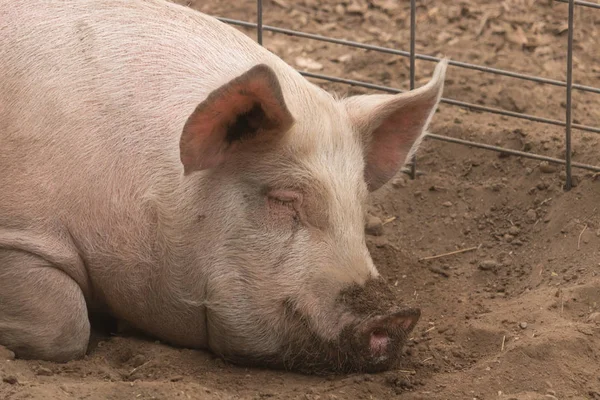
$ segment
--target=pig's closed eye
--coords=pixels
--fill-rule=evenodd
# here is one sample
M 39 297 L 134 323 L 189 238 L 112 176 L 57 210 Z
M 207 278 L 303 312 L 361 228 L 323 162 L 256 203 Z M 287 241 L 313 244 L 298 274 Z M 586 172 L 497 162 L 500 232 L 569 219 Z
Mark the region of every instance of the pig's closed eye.
M 301 202 L 301 195 L 297 192 L 286 190 L 275 190 L 268 193 L 267 197 L 270 210 L 277 216 L 287 216 L 294 217 L 295 220 L 298 215 Z

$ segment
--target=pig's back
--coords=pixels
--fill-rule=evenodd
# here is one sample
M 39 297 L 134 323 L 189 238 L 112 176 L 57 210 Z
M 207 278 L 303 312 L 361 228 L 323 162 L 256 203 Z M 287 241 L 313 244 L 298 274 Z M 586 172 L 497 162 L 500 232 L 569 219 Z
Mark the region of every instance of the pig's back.
M 20 169 L 31 167 L 39 174 L 47 166 L 57 167 L 76 164 L 80 174 L 85 175 L 104 168 L 112 169 L 121 159 L 134 164 L 153 159 L 153 164 L 178 161 L 178 136 L 187 117 L 208 92 L 255 64 L 258 54 L 247 49 L 249 41 L 239 35 L 226 35 L 232 41 L 224 43 L 224 32 L 232 29 L 181 7 L 153 1 L 119 0 L 100 1 L 92 0 L 52 0 L 20 2 L 0 0 L 0 68 L 2 75 L 0 82 L 2 125 L 1 143 L 3 163 L 20 164 Z M 159 157 L 170 152 L 166 160 Z
M 152 241 L 156 238 L 157 202 L 163 194 L 177 192 L 182 178 L 182 168 L 179 158 L 179 137 L 185 121 L 197 105 L 213 90 L 259 62 L 281 66 L 281 62 L 234 29 L 183 7 L 152 0 L 36 0 L 26 1 L 0 0 L 0 154 L 0 246 L 21 247 L 48 257 L 76 243 L 76 253 L 93 254 L 97 266 L 118 265 L 138 262 L 141 253 L 152 259 Z
M 179 160 L 178 140 L 185 120 L 210 91 L 241 73 L 257 62 L 278 63 L 270 55 L 234 29 L 180 6 L 166 4 L 161 1 L 115 0 L 50 0 L 26 1 L 0 0 L 0 108 L 0 211 L 8 219 L 15 221 L 14 214 L 41 212 L 45 215 L 95 208 L 101 213 L 119 206 L 105 203 L 126 202 L 136 196 L 143 197 L 154 187 L 178 183 L 182 170 Z

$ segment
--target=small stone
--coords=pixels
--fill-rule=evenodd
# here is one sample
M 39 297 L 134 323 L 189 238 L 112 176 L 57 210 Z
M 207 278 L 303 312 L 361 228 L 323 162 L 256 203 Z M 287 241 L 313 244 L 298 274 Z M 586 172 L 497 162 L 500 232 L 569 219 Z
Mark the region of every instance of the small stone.
M 600 312 L 594 312 L 589 315 L 588 320 L 589 322 L 600 323 Z
M 140 366 L 146 362 L 146 358 L 145 356 L 141 354 L 138 354 L 131 359 L 131 363 L 134 368 L 136 368 Z
M 541 191 L 542 190 L 546 190 L 548 188 L 548 184 L 542 181 L 543 182 L 540 182 L 536 185 L 537 189 Z
M 484 271 L 492 271 L 496 269 L 499 265 L 495 260 L 483 260 L 479 265 L 479 269 L 483 270 Z
M 539 164 L 539 168 L 542 173 L 555 173 L 557 170 L 556 166 L 554 164 L 550 164 L 548 161 L 543 161 Z
M 13 375 L 9 375 L 2 378 L 3 383 L 4 382 L 13 385 L 18 383 L 18 379 Z
M 597 229 L 596 232 L 596 236 L 599 237 L 600 237 L 600 229 Z
M 369 216 L 367 222 L 365 226 L 365 232 L 369 235 L 375 236 L 379 236 L 383 235 L 383 225 L 381 219 L 377 217 L 373 216 Z
M 14 360 L 15 358 L 15 353 L 8 349 L 3 346 L 0 346 L 0 360 Z
M 40 376 L 50 376 L 54 375 L 53 371 L 48 368 L 44 367 L 40 367 L 36 370 L 36 374 Z
M 303 69 L 318 71 L 323 69 L 323 64 L 320 63 L 312 59 L 305 57 L 296 57 L 295 62 L 295 64 L 299 67 Z
M 345 54 L 337 58 L 337 61 L 341 63 L 346 63 L 352 60 L 352 54 L 350 53 L 347 54 Z
M 513 236 L 509 234 L 505 234 L 503 237 L 504 239 L 507 243 L 511 243 L 512 242 L 514 238 Z
M 451 203 L 453 202 L 447 201 L 441 204 L 445 207 L 452 207 L 453 204 Z
M 535 210 L 531 209 L 529 209 L 526 213 L 526 217 L 528 222 L 530 223 L 534 223 L 537 219 L 537 214 Z
M 520 232 L 520 228 L 514 225 L 509 228 L 508 233 L 513 236 L 517 236 Z
M 392 182 L 392 186 L 395 188 L 402 188 L 406 187 L 406 180 L 402 177 L 396 177 Z
M 519 326 L 521 329 L 526 329 L 528 325 L 527 322 L 521 322 L 520 321 Z
M 355 14 L 362 15 L 367 11 L 367 7 L 366 4 L 364 5 L 354 2 L 347 6 L 346 10 L 348 14 Z

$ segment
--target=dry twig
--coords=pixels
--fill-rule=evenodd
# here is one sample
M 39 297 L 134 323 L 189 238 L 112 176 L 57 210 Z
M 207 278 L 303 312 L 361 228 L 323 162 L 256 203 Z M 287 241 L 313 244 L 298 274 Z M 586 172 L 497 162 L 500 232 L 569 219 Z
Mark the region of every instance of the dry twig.
M 481 246 L 475 246 L 477 247 L 473 247 L 459 250 L 441 254 L 437 255 L 420 258 L 419 261 L 423 261 L 435 259 L 452 255 L 458 254 L 475 250 L 476 250 Z
M 397 219 L 397 216 L 392 216 L 394 217 L 391 217 L 387 219 L 382 222 L 382 225 L 385 225 L 391 222 L 392 222 Z
M 578 251 L 580 248 L 580 244 L 581 238 L 583 234 L 587 228 L 587 224 L 585 224 L 583 229 L 579 235 L 578 240 L 577 247 Z

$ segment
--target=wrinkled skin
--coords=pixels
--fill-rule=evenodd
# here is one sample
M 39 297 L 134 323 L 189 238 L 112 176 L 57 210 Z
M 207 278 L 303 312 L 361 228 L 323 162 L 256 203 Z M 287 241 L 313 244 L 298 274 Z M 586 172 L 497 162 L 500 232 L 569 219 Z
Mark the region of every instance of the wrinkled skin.
M 105 311 L 171 344 L 206 349 L 235 362 L 310 372 L 380 371 L 394 366 L 403 344 L 419 317 L 420 311 L 377 306 L 379 276 L 366 247 L 363 226 L 367 196 L 395 175 L 420 141 L 442 93 L 446 61 L 439 64 L 430 83 L 407 94 L 357 96 L 339 100 L 308 82 L 289 66 L 239 32 L 205 15 L 158 0 L 82 0 L 17 2 L 0 0 L 0 19 L 9 22 L 0 29 L 0 149 L 0 311 L 0 344 L 14 351 L 18 357 L 65 361 L 85 355 L 89 339 L 88 311 Z

